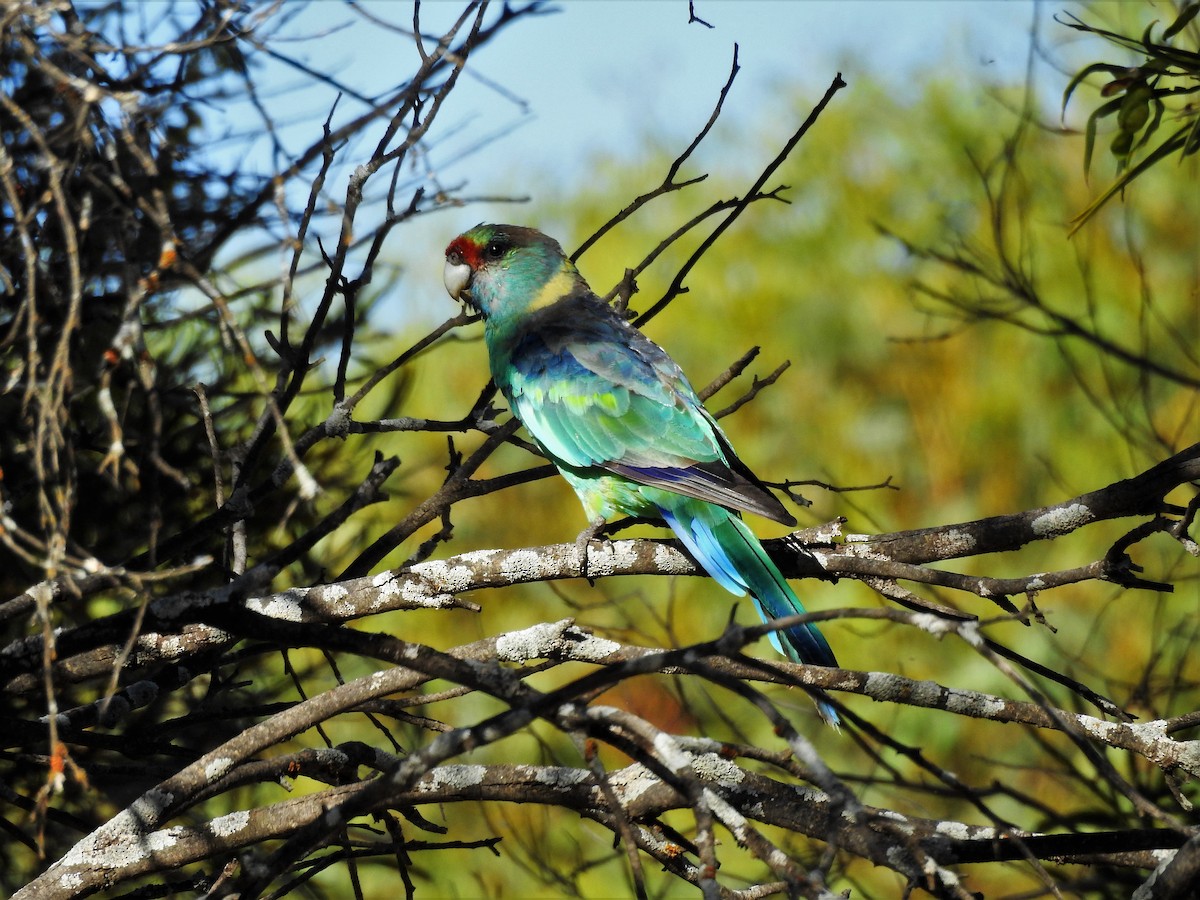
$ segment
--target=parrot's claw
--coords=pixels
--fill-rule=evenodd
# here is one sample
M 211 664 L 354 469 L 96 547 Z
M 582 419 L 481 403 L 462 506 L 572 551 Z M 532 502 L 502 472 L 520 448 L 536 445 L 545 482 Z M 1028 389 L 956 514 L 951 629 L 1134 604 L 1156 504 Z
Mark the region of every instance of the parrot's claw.
M 603 517 L 597 517 L 591 521 L 587 528 L 580 532 L 575 542 L 577 563 L 579 576 L 587 579 L 590 586 L 594 586 L 594 579 L 588 575 L 588 549 L 590 544 L 604 529 L 607 523 Z

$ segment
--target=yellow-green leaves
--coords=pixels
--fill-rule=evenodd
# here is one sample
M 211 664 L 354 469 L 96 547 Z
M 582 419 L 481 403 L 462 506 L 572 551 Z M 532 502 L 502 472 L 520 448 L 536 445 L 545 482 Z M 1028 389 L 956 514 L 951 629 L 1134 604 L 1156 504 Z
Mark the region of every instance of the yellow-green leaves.
M 1146 61 L 1134 68 L 1100 61 L 1084 67 L 1069 82 L 1063 97 L 1063 112 L 1076 88 L 1087 78 L 1100 72 L 1114 76 L 1101 90 L 1101 97 L 1113 97 L 1095 109 L 1088 118 L 1085 131 L 1084 172 L 1089 172 L 1099 123 L 1115 115 L 1116 132 L 1108 146 L 1116 161 L 1117 179 L 1073 219 L 1072 235 L 1085 224 L 1104 204 L 1152 166 L 1177 153 L 1183 158 L 1200 149 L 1200 117 L 1196 103 L 1172 103 L 1170 119 L 1179 123 L 1177 128 L 1135 161 L 1137 154 L 1157 136 L 1170 101 L 1200 91 L 1200 54 L 1195 49 L 1195 29 L 1190 30 L 1193 48 L 1171 46 L 1168 42 L 1184 33 L 1200 11 L 1200 3 L 1193 2 L 1184 8 L 1158 41 L 1153 40 L 1154 22 L 1146 28 L 1140 40 L 1092 26 L 1076 19 L 1062 23 L 1074 29 L 1099 36 L 1118 46 L 1144 54 Z

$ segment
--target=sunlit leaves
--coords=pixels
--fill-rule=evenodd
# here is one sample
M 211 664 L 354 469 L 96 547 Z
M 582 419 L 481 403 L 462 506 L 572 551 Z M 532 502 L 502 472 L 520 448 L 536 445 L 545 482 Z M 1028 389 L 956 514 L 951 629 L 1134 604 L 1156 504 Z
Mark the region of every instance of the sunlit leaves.
M 1093 63 L 1080 70 L 1069 82 L 1063 96 L 1063 112 L 1076 88 L 1090 76 L 1103 72 L 1113 77 L 1101 90 L 1101 96 L 1114 98 L 1100 105 L 1089 115 L 1085 131 L 1084 172 L 1089 172 L 1099 123 L 1115 115 L 1116 131 L 1108 147 L 1115 158 L 1117 179 L 1073 219 L 1072 235 L 1113 197 L 1152 166 L 1177 153 L 1182 157 L 1195 153 L 1200 146 L 1200 116 L 1194 103 L 1172 105 L 1170 119 L 1180 125 L 1135 162 L 1135 158 L 1158 134 L 1170 101 L 1200 91 L 1200 53 L 1186 47 L 1171 46 L 1168 41 L 1189 33 L 1193 48 L 1196 44 L 1195 29 L 1185 31 L 1200 11 L 1200 3 L 1192 2 L 1185 7 L 1157 41 L 1153 38 L 1154 22 L 1147 27 L 1139 40 L 1090 25 L 1072 16 L 1064 24 L 1074 29 L 1101 37 L 1117 46 L 1143 54 L 1146 58 L 1141 65 L 1130 67 L 1104 62 Z

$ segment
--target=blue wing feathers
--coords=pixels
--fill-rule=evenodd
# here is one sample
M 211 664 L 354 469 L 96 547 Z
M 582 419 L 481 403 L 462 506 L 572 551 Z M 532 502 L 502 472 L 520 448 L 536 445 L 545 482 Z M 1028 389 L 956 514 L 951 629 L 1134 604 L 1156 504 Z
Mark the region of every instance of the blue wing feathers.
M 573 299 L 538 311 L 513 340 L 505 364 L 497 370 L 497 380 L 514 410 L 551 456 L 578 469 L 592 466 L 647 484 L 794 525 L 794 519 L 740 461 L 680 370 L 664 351 L 625 322 L 614 310 L 597 300 Z

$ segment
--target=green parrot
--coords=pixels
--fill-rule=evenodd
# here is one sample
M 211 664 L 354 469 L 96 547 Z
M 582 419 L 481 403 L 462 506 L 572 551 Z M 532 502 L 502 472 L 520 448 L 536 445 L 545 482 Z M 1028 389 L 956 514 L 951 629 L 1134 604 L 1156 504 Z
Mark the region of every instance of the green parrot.
M 492 224 L 477 226 L 454 239 L 447 248 L 443 280 L 451 296 L 470 305 L 482 315 L 492 377 L 515 415 L 578 495 L 595 532 L 606 522 L 621 516 L 663 519 L 703 569 L 734 595 L 751 594 L 764 621 L 804 612 L 804 607 L 738 512 L 752 512 L 791 526 L 796 521 L 741 461 L 677 364 L 659 347 L 596 296 L 556 241 L 531 227 Z M 770 634 L 776 649 L 794 661 L 832 667 L 838 664 L 824 636 L 809 623 Z M 824 693 L 814 692 L 822 718 L 835 725 L 839 718 Z

